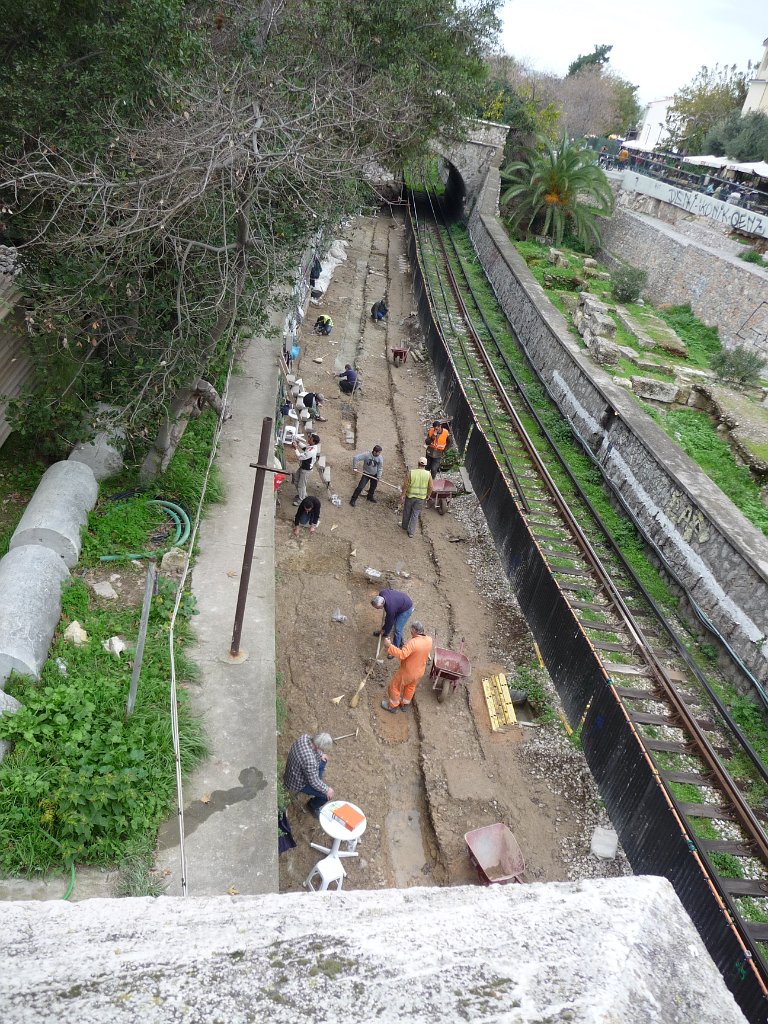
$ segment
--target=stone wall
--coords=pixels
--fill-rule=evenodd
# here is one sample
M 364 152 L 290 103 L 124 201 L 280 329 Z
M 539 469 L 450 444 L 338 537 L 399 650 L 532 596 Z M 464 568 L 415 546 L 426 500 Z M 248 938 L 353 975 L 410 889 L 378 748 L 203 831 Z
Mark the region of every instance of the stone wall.
M 472 121 L 466 141 L 453 143 L 447 148 L 436 143 L 436 150 L 460 173 L 465 189 L 466 214 L 473 208 L 492 165 L 497 165 L 503 153 L 503 149 L 509 129 L 508 126 L 484 121 Z
M 585 439 L 598 458 L 603 471 L 671 567 L 677 579 L 757 678 L 765 681 L 768 667 L 768 540 L 750 524 L 714 484 L 606 373 L 586 362 L 560 313 L 554 308 L 510 242 L 496 215 L 500 175 L 492 170 L 469 222 L 470 237 L 500 302 L 537 369 L 576 432 Z
M 646 294 L 657 305 L 690 304 L 694 313 L 704 322 L 719 329 L 721 340 L 726 348 L 742 345 L 757 352 L 768 361 L 768 270 L 742 260 L 729 251 L 734 245 L 693 221 L 682 221 L 677 225 L 665 222 L 686 216 L 683 211 L 654 199 L 643 198 L 643 202 L 657 205 L 654 217 L 632 210 L 622 194 L 613 216 L 603 226 L 603 256 L 610 265 L 612 260 L 620 259 L 648 272 Z M 709 233 L 713 244 L 704 242 Z

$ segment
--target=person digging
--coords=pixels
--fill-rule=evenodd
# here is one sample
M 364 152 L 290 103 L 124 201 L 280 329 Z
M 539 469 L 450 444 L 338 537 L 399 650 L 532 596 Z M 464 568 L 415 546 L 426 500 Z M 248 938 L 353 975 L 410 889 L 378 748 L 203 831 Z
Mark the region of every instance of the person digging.
M 394 655 L 400 662 L 399 668 L 389 682 L 388 699 L 381 701 L 381 708 L 393 714 L 399 710 L 406 712 L 411 704 L 415 690 L 423 675 L 432 650 L 433 641 L 431 637 L 427 637 L 422 623 L 414 620 L 411 624 L 411 639 L 400 648 L 397 647 L 387 639 L 384 640 L 388 654 Z

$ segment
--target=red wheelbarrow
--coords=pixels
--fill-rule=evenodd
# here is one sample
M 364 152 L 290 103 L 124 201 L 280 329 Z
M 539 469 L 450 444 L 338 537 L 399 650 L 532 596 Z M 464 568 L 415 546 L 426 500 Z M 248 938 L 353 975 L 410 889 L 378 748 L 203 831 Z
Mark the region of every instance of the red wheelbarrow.
M 407 358 L 410 350 L 409 347 L 404 346 L 402 347 L 392 347 L 391 349 L 394 367 L 397 367 L 407 362 Z
M 444 702 L 448 695 L 456 689 L 459 679 L 471 676 L 471 663 L 464 653 L 464 641 L 462 639 L 459 652 L 455 652 L 435 646 L 433 653 L 433 660 L 430 672 L 430 677 L 433 681 L 432 689 L 436 691 L 437 699 L 440 703 Z
M 450 500 L 456 493 L 457 487 L 451 480 L 444 478 L 433 479 L 432 492 L 426 503 L 436 509 L 440 515 L 444 515 L 450 504 Z
M 505 823 L 496 823 L 466 833 L 464 838 L 468 848 L 470 858 L 476 869 L 480 882 L 485 885 L 521 882 L 525 869 L 524 857 L 515 836 Z

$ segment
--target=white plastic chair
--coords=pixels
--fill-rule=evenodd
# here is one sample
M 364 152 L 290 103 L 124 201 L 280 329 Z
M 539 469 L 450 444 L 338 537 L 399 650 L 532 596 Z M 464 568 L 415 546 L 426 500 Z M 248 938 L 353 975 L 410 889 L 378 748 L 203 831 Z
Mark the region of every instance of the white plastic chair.
M 336 891 L 341 891 L 346 873 L 342 864 L 337 856 L 327 856 L 316 863 L 304 883 L 304 888 L 310 891 L 326 891 L 332 882 L 336 882 Z M 319 876 L 321 884 L 316 890 L 312 882 L 315 875 Z

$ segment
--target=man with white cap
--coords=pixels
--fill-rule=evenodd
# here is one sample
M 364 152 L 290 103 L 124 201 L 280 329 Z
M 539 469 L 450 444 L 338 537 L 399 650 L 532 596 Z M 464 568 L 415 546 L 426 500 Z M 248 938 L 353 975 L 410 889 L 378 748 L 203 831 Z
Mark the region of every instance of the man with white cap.
M 418 524 L 420 512 L 432 492 L 433 486 L 432 476 L 426 467 L 428 463 L 426 457 L 421 457 L 418 461 L 418 467 L 409 471 L 401 489 L 403 497 L 403 513 L 401 528 L 407 531 L 409 537 L 413 538 Z

